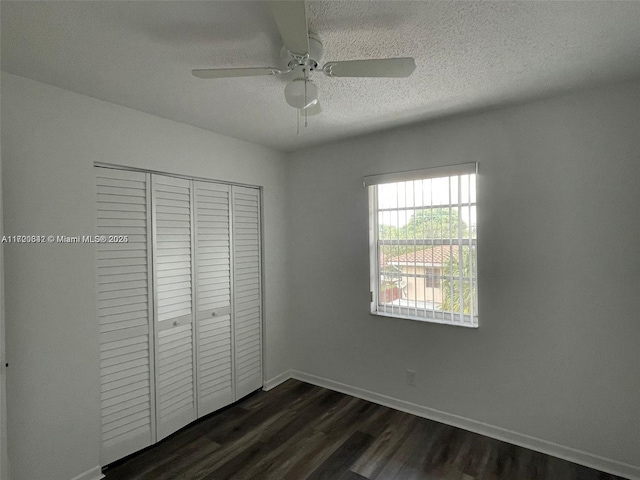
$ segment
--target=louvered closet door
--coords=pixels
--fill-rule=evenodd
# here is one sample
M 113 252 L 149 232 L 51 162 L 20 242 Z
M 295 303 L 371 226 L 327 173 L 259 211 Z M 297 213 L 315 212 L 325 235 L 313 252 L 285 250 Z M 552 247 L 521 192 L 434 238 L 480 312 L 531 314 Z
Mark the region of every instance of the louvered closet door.
M 236 398 L 240 398 L 257 389 L 262 388 L 262 335 L 261 312 L 261 265 L 260 234 L 260 198 L 258 189 L 233 186 L 232 193 L 233 263 L 233 285 L 235 328 L 235 366 Z
M 153 193 L 154 254 L 155 300 L 156 320 L 155 324 L 156 340 L 156 400 L 158 441 L 196 419 L 196 406 L 194 366 L 192 288 L 192 220 L 191 181 L 157 175 L 152 175 Z
M 101 464 L 107 464 L 152 444 L 155 439 L 155 417 L 153 397 L 153 378 L 151 318 L 152 306 L 150 298 L 150 252 L 148 175 L 143 173 L 121 171 L 96 167 L 98 235 L 127 235 L 127 243 L 101 243 L 97 244 L 98 258 L 98 276 L 97 280 L 99 323 L 102 441 Z
M 198 343 L 197 347 L 198 417 L 208 414 L 233 402 L 234 398 L 232 376 L 232 333 L 231 310 L 231 256 L 230 241 L 229 186 L 212 183 L 195 181 L 196 219 L 196 274 Z

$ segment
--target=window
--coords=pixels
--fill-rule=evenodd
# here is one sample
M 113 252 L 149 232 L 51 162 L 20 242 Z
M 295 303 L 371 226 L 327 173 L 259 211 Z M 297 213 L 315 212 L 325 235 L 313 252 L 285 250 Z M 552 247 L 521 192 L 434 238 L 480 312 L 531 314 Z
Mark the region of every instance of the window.
M 476 163 L 364 177 L 364 184 L 369 190 L 370 217 L 371 311 L 374 314 L 472 327 L 478 327 L 477 274 L 477 248 Z

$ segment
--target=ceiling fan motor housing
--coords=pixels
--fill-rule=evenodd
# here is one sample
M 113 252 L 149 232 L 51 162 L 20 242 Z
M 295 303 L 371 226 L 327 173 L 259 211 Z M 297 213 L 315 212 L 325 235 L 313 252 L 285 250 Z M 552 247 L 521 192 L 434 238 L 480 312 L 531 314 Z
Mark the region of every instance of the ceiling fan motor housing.
M 322 59 L 324 51 L 323 44 L 319 36 L 313 33 L 309 33 L 309 54 L 307 59 L 296 54 L 292 53 L 283 46 L 281 50 L 281 56 L 287 63 L 288 67 L 294 70 L 304 70 L 313 71 L 317 69 L 319 64 Z

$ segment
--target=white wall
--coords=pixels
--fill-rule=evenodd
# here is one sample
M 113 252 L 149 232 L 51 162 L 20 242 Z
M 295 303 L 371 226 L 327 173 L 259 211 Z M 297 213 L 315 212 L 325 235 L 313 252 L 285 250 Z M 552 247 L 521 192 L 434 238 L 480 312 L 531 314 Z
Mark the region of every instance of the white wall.
M 295 346 L 294 369 L 324 381 L 337 382 L 470 419 L 467 425 L 478 427 L 480 422 L 542 440 L 545 446 L 561 452 L 591 463 L 640 476 L 640 254 L 640 83 L 578 93 L 535 103 L 409 127 L 293 153 L 288 171 L 292 318 L 291 344 Z M 369 316 L 368 194 L 361 182 L 364 175 L 459 163 L 479 161 L 479 330 Z M 416 370 L 417 387 L 405 384 L 405 369 Z
M 285 330 L 287 292 L 283 283 L 287 266 L 287 249 L 284 184 L 286 162 L 282 153 L 21 78 L 2 74 L 2 144 L 5 227 L 6 234 L 61 235 L 95 234 L 94 204 L 95 198 L 93 162 L 102 162 L 263 186 L 265 236 L 266 350 L 265 378 L 272 378 L 289 368 Z M 88 245 L 50 245 L 7 245 L 5 251 L 7 356 L 11 366 L 7 376 L 9 456 L 12 480 L 68 480 L 100 464 L 99 390 L 95 277 L 95 247 Z
M 5 324 L 4 291 L 4 246 L 0 244 L 0 480 L 7 480 L 8 474 L 6 423 L 6 372 L 5 365 L 6 361 L 5 356 Z M 0 181 L 0 236 L 4 235 L 3 221 L 2 192 L 2 182 Z M 0 180 L 2 177 L 2 158 L 0 150 Z

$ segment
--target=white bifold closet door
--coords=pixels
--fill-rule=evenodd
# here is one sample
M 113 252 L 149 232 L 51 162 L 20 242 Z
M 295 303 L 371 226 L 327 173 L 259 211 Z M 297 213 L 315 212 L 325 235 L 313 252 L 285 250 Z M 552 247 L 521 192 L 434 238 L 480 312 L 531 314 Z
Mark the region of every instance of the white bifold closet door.
M 260 189 L 137 172 L 96 167 L 98 235 L 127 236 L 128 242 L 97 244 L 98 274 L 97 285 L 99 314 L 102 441 L 101 463 L 105 465 L 153 444 L 195 420 L 227 405 L 262 387 L 262 327 Z
M 195 222 L 196 232 L 196 244 L 197 336 L 198 340 L 197 349 L 198 417 L 205 415 L 234 402 L 232 355 L 233 337 L 231 303 L 231 231 L 229 209 L 230 186 L 198 181 L 194 181 L 196 208 Z
M 184 179 L 152 175 L 152 196 L 154 236 L 155 336 L 157 441 L 165 437 L 196 419 L 196 395 L 193 299 L 194 272 L 192 268 L 193 260 L 193 240 L 192 231 L 193 217 L 191 181 Z
M 155 443 L 154 375 L 151 316 L 152 312 L 150 258 L 150 208 L 149 175 L 144 173 L 121 171 L 96 167 L 97 201 L 97 226 L 99 235 L 127 235 L 127 243 L 98 243 L 97 248 L 97 282 L 99 329 L 102 439 L 101 463 L 106 464 Z
M 236 400 L 262 387 L 262 348 L 261 295 L 260 190 L 253 188 L 232 186 L 233 267 L 234 328 L 235 334 L 235 378 Z

